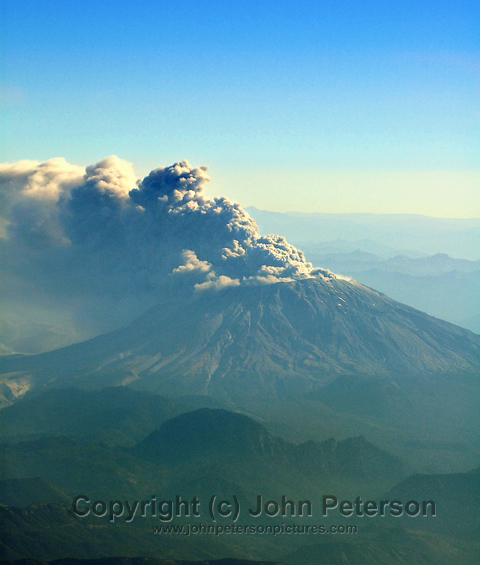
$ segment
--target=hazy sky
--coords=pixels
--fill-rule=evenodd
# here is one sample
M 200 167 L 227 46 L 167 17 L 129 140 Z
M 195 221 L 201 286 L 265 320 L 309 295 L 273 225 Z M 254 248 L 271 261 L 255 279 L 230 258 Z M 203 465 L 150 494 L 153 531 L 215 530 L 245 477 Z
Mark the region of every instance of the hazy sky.
M 2 130 L 0 161 L 60 157 L 85 166 L 113 153 L 134 163 L 139 177 L 155 167 L 187 158 L 193 165 L 209 165 L 212 180 L 207 192 L 266 209 L 329 212 L 407 212 L 444 216 L 480 216 L 480 3 L 476 1 L 315 1 L 310 2 L 260 1 L 90 1 L 0 0 L 0 44 L 2 53 L 0 83 Z

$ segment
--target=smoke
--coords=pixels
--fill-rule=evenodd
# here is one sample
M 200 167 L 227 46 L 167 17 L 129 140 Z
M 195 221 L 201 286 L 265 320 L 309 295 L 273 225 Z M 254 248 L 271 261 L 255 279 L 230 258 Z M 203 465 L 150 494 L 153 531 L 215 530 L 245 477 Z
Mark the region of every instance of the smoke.
M 187 160 L 156 169 L 140 181 L 136 180 L 132 165 L 114 155 L 84 169 L 68 163 L 60 157 L 43 163 L 28 161 L 0 165 L 0 246 L 3 302 L 1 312 L 8 313 L 8 303 L 21 309 L 22 305 L 44 309 L 61 308 L 63 313 L 71 313 L 73 326 L 91 335 L 123 325 L 160 300 L 164 294 L 174 288 L 193 293 L 211 293 L 228 286 L 266 284 L 310 277 L 333 278 L 332 272 L 312 268 L 302 252 L 277 235 L 260 236 L 255 222 L 239 205 L 222 198 L 207 198 L 204 187 L 209 180 L 206 167 L 191 167 Z

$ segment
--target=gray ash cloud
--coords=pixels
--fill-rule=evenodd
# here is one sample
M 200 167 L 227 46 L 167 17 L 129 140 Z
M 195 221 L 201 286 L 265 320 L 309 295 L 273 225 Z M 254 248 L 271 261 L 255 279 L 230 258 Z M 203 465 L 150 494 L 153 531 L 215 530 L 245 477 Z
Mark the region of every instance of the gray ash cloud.
M 4 296 L 13 304 L 35 304 L 40 308 L 62 308 L 74 315 L 76 323 L 94 333 L 124 324 L 160 299 L 166 288 L 178 287 L 193 292 L 212 292 L 228 286 L 246 284 L 265 284 L 310 277 L 329 279 L 335 276 L 328 271 L 314 268 L 305 259 L 304 254 L 278 235 L 260 235 L 255 221 L 238 205 L 224 198 L 209 198 L 204 191 L 209 180 L 206 167 L 191 167 L 187 160 L 155 169 L 142 180 L 136 180 L 131 164 L 113 155 L 85 169 L 58 158 L 41 163 L 29 161 L 0 165 L 0 247 Z M 3 302 L 1 313 L 8 312 L 8 306 Z

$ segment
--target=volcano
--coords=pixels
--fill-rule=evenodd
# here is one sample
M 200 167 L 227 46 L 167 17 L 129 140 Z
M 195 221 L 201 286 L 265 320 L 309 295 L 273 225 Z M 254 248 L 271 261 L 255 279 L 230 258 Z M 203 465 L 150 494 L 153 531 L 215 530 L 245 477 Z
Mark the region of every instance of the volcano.
M 274 398 L 295 397 L 330 383 L 342 375 L 366 375 L 384 379 L 443 374 L 478 374 L 480 366 L 480 336 L 399 303 L 376 291 L 353 281 L 333 276 L 329 278 L 310 278 L 272 284 L 229 287 L 219 291 L 197 291 L 185 298 L 181 293 L 166 295 L 161 303 L 149 310 L 128 326 L 86 341 L 39 355 L 3 357 L 0 361 L 0 371 L 4 376 L 4 386 L 14 393 L 34 388 L 77 386 L 92 388 L 129 384 L 137 388 L 173 396 L 197 394 L 235 401 L 243 397 Z

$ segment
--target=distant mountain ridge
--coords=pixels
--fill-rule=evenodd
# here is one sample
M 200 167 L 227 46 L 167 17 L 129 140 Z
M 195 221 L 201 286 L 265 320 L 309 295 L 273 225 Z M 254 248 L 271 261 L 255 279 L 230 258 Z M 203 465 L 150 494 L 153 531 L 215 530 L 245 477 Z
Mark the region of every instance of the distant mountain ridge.
M 221 409 L 203 409 L 184 413 L 164 423 L 160 429 L 153 432 L 133 449 L 133 453 L 153 461 L 176 461 L 182 465 L 191 460 L 206 464 L 210 467 L 215 466 L 219 459 L 222 461 L 229 460 L 241 469 L 247 459 L 251 468 L 268 464 L 272 465 L 272 469 L 297 468 L 297 473 L 316 478 L 332 476 L 361 480 L 380 480 L 393 481 L 407 474 L 407 467 L 398 458 L 375 446 L 362 437 L 357 437 L 338 442 L 333 438 L 320 443 L 311 441 L 296 445 L 271 435 L 261 424 L 244 415 Z
M 386 214 L 352 213 L 337 214 L 329 213 L 297 213 L 293 212 L 281 213 L 247 207 L 247 211 L 256 221 L 262 233 L 281 233 L 293 244 L 302 248 L 301 242 L 331 242 L 337 239 L 354 241 L 359 240 L 370 240 L 381 246 L 387 246 L 400 250 L 408 250 L 426 254 L 447 253 L 452 256 L 473 260 L 479 260 L 480 238 L 480 218 L 443 218 L 412 214 Z
M 53 501 L 41 499 L 50 493 L 56 503 L 63 493 L 73 497 L 80 493 L 89 493 L 93 496 L 114 497 L 143 497 L 156 493 L 181 493 L 192 496 L 208 493 L 217 487 L 218 493 L 231 491 L 251 500 L 259 491 L 279 495 L 285 490 L 297 492 L 309 485 L 311 494 L 319 496 L 321 487 L 337 483 L 340 478 L 351 488 L 356 488 L 368 481 L 391 486 L 407 476 L 409 469 L 399 458 L 359 437 L 337 442 L 334 438 L 320 443 L 312 441 L 297 445 L 270 434 L 263 425 L 245 415 L 224 410 L 206 408 L 183 414 L 167 421 L 157 430 L 133 447 L 109 447 L 101 443 L 92 441 L 85 442 L 67 437 L 46 437 L 36 440 L 0 445 L 0 502 L 20 504 Z M 18 492 L 12 494 L 12 489 L 16 484 Z M 15 477 L 27 477 L 20 480 Z

